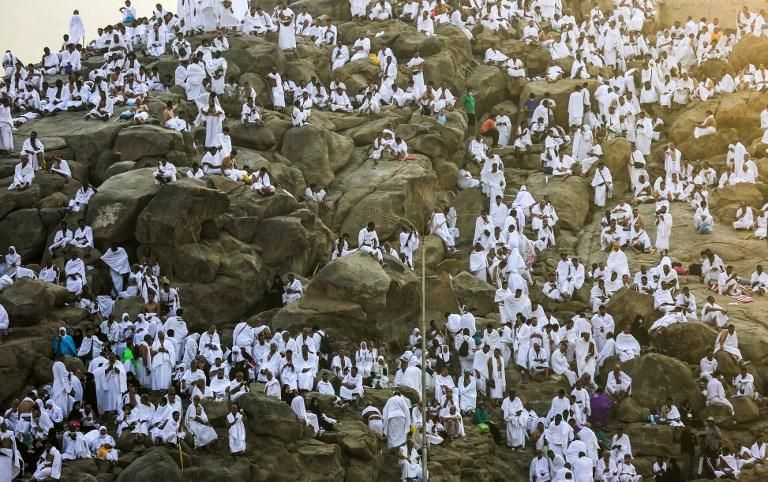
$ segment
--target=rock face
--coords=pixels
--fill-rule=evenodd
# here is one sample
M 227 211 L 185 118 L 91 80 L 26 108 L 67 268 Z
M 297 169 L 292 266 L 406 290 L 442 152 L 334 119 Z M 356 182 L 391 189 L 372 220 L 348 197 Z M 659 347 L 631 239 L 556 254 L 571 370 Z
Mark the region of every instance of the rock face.
M 359 230 L 370 222 L 374 222 L 381 238 L 388 239 L 399 233 L 403 223 L 401 217 L 422 230 L 431 211 L 427 208 L 436 202 L 437 180 L 429 162 L 406 162 L 382 161 L 376 171 L 370 171 L 368 163 L 362 160 L 356 160 L 354 165 L 339 175 L 330 188 L 334 194 L 330 197 L 336 208 L 334 216 L 330 224 L 341 233 L 349 233 L 356 244 L 356 236 Z
M 147 125 L 121 130 L 117 136 L 113 149 L 119 153 L 122 161 L 137 161 L 146 157 L 162 157 L 169 158 L 175 163 L 179 160 L 186 160 L 186 150 L 184 136 L 180 133 L 157 126 Z
M 565 179 L 551 178 L 546 182 L 544 174 L 537 173 L 527 177 L 526 186 L 528 191 L 537 193 L 537 199 L 544 196 L 549 196 L 555 203 L 560 226 L 566 229 L 577 231 L 579 227 L 583 225 L 589 212 L 590 206 L 589 202 L 591 194 L 589 186 L 589 182 L 585 177 L 571 176 Z
M 735 46 L 729 58 L 729 62 L 738 70 L 742 69 L 750 64 L 768 63 L 768 56 L 766 53 L 766 47 L 768 43 L 764 37 L 757 37 L 750 35 L 746 35 Z
M 684 400 L 688 399 L 696 409 L 703 407 L 704 401 L 699 388 L 688 366 L 676 359 L 658 354 L 647 354 L 631 360 L 624 364 L 623 368 L 632 379 L 632 396 L 639 405 L 648 408 L 656 408 L 665 402 L 667 397 Z
M 118 482 L 136 482 L 156 478 L 161 478 L 170 482 L 180 481 L 183 480 L 181 471 L 174 460 L 169 454 L 159 450 L 154 450 L 139 458 L 120 473 L 120 475 L 117 479 Z
M 281 154 L 293 162 L 302 172 L 307 182 L 317 184 L 321 186 L 327 186 L 334 178 L 334 174 L 346 165 L 350 158 L 355 144 L 349 139 L 328 131 L 312 126 L 293 128 L 287 131 L 284 138 Z
M 124 243 L 133 239 L 138 216 L 158 190 L 151 175 L 153 168 L 144 168 L 123 173 L 110 178 L 100 186 L 99 190 L 89 203 L 87 220 L 93 231 L 96 246 L 107 247 L 112 243 Z
M 663 354 L 673 355 L 686 363 L 698 365 L 699 361 L 706 355 L 707 351 L 713 348 L 713 340 L 716 340 L 717 332 L 713 328 L 702 323 L 690 322 L 689 323 L 675 324 L 659 332 L 652 337 L 652 344 Z
M 41 133 L 48 152 L 71 160 L 72 181 L 40 171 L 29 191 L 6 191 L 17 159 L 0 156 L 0 252 L 15 244 L 26 266 L 37 267 L 50 257 L 44 253 L 60 221 L 84 217 L 93 228 L 97 248 L 88 255 L 88 286 L 96 296 L 108 293 L 109 272 L 97 257 L 114 242 L 126 248 L 132 263 L 155 260 L 179 292 L 191 332 L 216 324 L 226 346 L 236 322 L 252 319 L 292 333 L 317 324 L 332 335 L 336 347 L 353 348 L 363 339 L 372 340 L 390 363 L 402 352 L 409 333 L 421 320 L 421 254 L 425 253 L 426 317 L 440 325 L 445 313 L 457 313 L 461 305 L 477 309 L 477 327 L 499 326 L 494 286 L 467 273 L 466 253 L 473 239 L 475 219 L 489 203 L 478 189 L 457 191 L 458 169 L 466 162 L 476 178 L 479 168 L 471 163 L 466 144 L 478 126 L 470 126 L 460 100 L 441 123 L 412 106 L 384 106 L 379 114 L 341 113 L 313 108 L 310 126 L 294 127 L 286 111 L 263 110 L 264 126 L 245 126 L 239 120 L 241 97 L 219 96 L 240 169 L 267 170 L 277 191 L 269 197 L 223 175 L 187 179 L 187 168 L 201 158 L 202 127 L 183 134 L 150 124 L 84 122 L 80 113 L 68 112 L 27 122 L 15 134 L 17 144 L 34 129 Z M 330 397 L 312 393 L 327 414 L 340 422 L 317 438 L 284 402 L 265 397 L 260 385 L 239 401 L 248 417 L 246 456 L 228 456 L 225 403 L 208 403 L 206 407 L 220 444 L 205 453 L 192 450 L 188 438 L 178 450 L 144 445 L 131 435 L 121 438 L 119 465 L 90 460 L 67 463 L 62 480 L 128 482 L 160 478 L 203 482 L 225 480 L 389 481 L 401 478 L 396 458 L 360 420 L 360 407 L 337 408 Z M 530 94 L 555 100 L 555 122 L 566 127 L 568 97 L 583 81 L 512 80 L 502 68 L 481 63 L 486 49 L 495 42 L 503 53 L 521 57 L 530 77 L 541 78 L 552 59 L 548 48 L 522 43 L 516 21 L 508 33 L 475 26 L 472 41 L 454 26 L 439 25 L 435 36 L 425 36 L 400 19 L 371 23 L 351 19 L 347 1 L 299 0 L 291 8 L 307 6 L 315 19 L 337 23 L 341 41 L 348 46 L 362 34 L 372 38 L 372 54 L 389 47 L 402 63 L 418 52 L 424 58 L 425 81 L 446 84 L 457 98 L 469 87 L 475 92 L 478 118 L 504 111 L 517 123 L 525 118 L 524 103 Z M 670 397 L 690 400 L 700 417 L 715 416 L 729 442 L 739 442 L 764 428 L 760 406 L 747 398 L 734 400 L 735 416 L 721 406 L 704 407 L 696 366 L 717 337 L 712 327 L 692 320 L 652 335 L 643 355 L 623 365 L 633 380 L 634 395 L 615 406 L 608 432 L 622 423 L 632 438 L 638 469 L 650 479 L 650 457 L 680 455 L 673 428 L 645 424 L 648 413 Z M 591 173 L 548 179 L 541 173 L 540 144 L 521 154 L 509 146 L 493 150 L 504 160 L 508 202 L 524 183 L 538 200 L 547 195 L 558 212 L 557 246 L 538 254 L 530 298 L 554 309 L 561 322 L 578 312 L 589 312 L 589 282 L 566 303 L 543 299 L 542 278 L 556 268 L 559 250 L 577 255 L 586 267 L 607 258 L 598 248 L 602 212 L 592 204 Z M 7 403 L 34 388 L 51 382 L 51 338 L 61 325 L 72 331 L 96 324 L 87 311 L 67 304 L 73 299 L 65 288 L 22 278 L 0 293 L 0 302 L 9 312 L 13 332 L 0 351 L 0 402 Z M 740 138 L 760 165 L 765 159 L 758 119 L 768 100 L 768 93 L 748 92 L 721 95 L 661 114 L 666 126 L 647 161 L 652 178 L 663 174 L 663 144 L 674 141 L 689 161 L 705 161 L 722 170 L 728 145 Z M 272 104 L 267 75 L 275 66 L 284 78 L 304 87 L 313 76 L 325 85 L 338 75 L 352 97 L 381 79 L 381 66 L 367 57 L 330 71 L 330 50 L 300 35 L 295 51 L 280 50 L 275 32 L 262 36 L 232 35 L 224 56 L 237 83 L 255 88 L 260 105 Z M 740 200 L 759 209 L 768 197 L 768 190 L 759 183 L 710 191 L 710 208 L 718 225 L 711 235 L 694 234 L 687 205 L 674 203 L 673 259 L 687 265 L 697 262 L 701 249 L 712 248 L 741 274 L 750 274 L 756 261 L 768 258 L 766 243 L 728 229 Z M 468 437 L 432 449 L 430 467 L 434 480 L 525 480 L 531 453 L 506 450 L 465 420 Z M 740 346 L 761 394 L 768 380 L 768 347 L 764 303 L 739 304 L 718 296 L 739 330 Z M 357 246 L 356 234 L 372 220 L 381 240 L 396 250 L 402 225 L 412 225 L 422 234 L 414 271 L 386 252 L 382 263 L 362 251 L 330 262 L 334 241 L 346 233 L 354 250 Z M 766 39 L 745 35 L 729 61 L 706 61 L 694 69 L 697 75 L 715 78 L 764 61 Z M 506 376 L 526 404 L 540 414 L 548 412 L 554 392 L 569 388 L 562 377 L 524 381 L 512 366 Z M 641 316 L 647 326 L 660 316 L 649 297 L 625 288 L 615 293 L 607 307 L 619 328 Z M 620 137 L 602 142 L 605 162 L 613 173 L 617 200 L 628 195 L 629 141 Z M 440 238 L 427 232 L 427 221 L 435 208 L 456 207 L 460 254 L 449 253 Z M 390 129 L 408 144 L 408 159 L 369 161 L 370 147 L 383 129 Z M 192 120 L 198 111 L 179 85 L 150 96 L 149 106 L 154 122 L 170 100 Z M 267 282 L 291 272 L 304 283 L 303 299 L 282 307 L 278 292 L 267 291 Z M 71 215 L 62 208 L 85 181 L 99 189 L 86 211 Z M 151 174 L 159 159 L 168 159 L 180 169 L 178 182 L 157 186 Z M 716 113 L 718 134 L 694 140 L 691 133 L 709 109 Z M 170 54 L 150 59 L 138 54 L 143 65 L 172 76 L 177 64 Z M 135 318 L 143 309 L 142 297 L 118 299 L 112 311 Z M 364 400 L 382 409 L 392 389 L 366 389 Z M 697 276 L 681 276 L 679 281 L 695 290 L 700 305 L 709 292 Z M 633 274 L 640 264 L 657 265 L 659 255 L 628 252 Z M 716 355 L 725 378 L 732 378 L 740 368 L 730 354 Z M 323 204 L 304 199 L 305 189 L 312 184 L 327 191 Z M 581 23 L 594 3 L 580 2 L 570 6 Z M 638 206 L 654 238 L 652 204 Z M 410 77 L 402 65 L 394 83 L 405 90 Z M 80 359 L 64 359 L 70 370 L 85 370 Z M 85 59 L 86 70 L 101 67 L 100 57 Z M 413 404 L 420 398 L 414 390 L 400 387 Z M 606 12 L 616 9 L 612 0 L 596 1 Z M 504 421 L 494 407 L 490 415 L 499 427 Z M 556 63 L 568 71 L 573 60 L 563 58 Z M 271 0 L 261 5 L 269 12 L 278 2 Z M 586 87 L 593 92 L 599 81 L 589 80 Z M 195 48 L 208 34 L 191 39 Z
M 203 224 L 212 220 L 226 211 L 229 206 L 229 201 L 226 195 L 220 191 L 208 188 L 202 181 L 183 179 L 176 183 L 163 186 L 143 210 L 138 217 L 135 236 L 140 243 L 156 245 L 169 245 L 173 246 L 200 241 Z
M 417 280 L 414 274 L 399 264 L 386 264 L 383 268 L 372 256 L 362 253 L 356 253 L 333 261 L 321 269 L 306 288 L 306 295 L 299 302 L 291 303 L 277 313 L 273 319 L 274 326 L 293 330 L 316 324 L 324 326 L 334 335 L 342 334 L 343 338 L 356 339 L 367 339 L 386 333 L 396 333 L 406 337 L 410 330 L 402 321 L 408 319 L 414 319 L 418 310 L 418 297 Z
M 70 298 L 70 293 L 63 287 L 42 281 L 27 279 L 19 279 L 11 287 L 0 292 L 0 303 L 5 308 L 15 325 L 24 326 L 32 326 L 41 322 L 50 311 L 61 306 Z
M 280 438 L 284 443 L 294 442 L 302 438 L 306 429 L 306 425 L 301 423 L 288 405 L 280 401 L 262 394 L 247 394 L 239 399 L 241 407 L 249 414 L 248 429 L 253 434 Z

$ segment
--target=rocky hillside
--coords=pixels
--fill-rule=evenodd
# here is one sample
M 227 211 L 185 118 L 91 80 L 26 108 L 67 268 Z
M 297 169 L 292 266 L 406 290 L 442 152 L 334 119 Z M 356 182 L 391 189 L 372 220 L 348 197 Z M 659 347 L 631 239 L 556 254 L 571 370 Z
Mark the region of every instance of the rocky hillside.
M 72 226 L 80 215 L 66 214 L 62 208 L 82 183 L 89 182 L 99 189 L 84 216 L 94 231 L 96 247 L 89 260 L 114 243 L 125 246 L 133 262 L 146 254 L 156 259 L 181 294 L 191 332 L 215 323 L 229 344 L 233 325 L 246 318 L 293 330 L 317 324 L 348 345 L 370 338 L 397 354 L 420 317 L 419 276 L 388 257 L 383 266 L 360 254 L 327 263 L 334 236 L 345 231 L 353 236 L 367 221 L 375 221 L 381 240 L 394 240 L 404 217 L 421 229 L 435 206 L 455 205 L 462 233 L 472 233 L 475 217 L 488 202 L 475 189 L 452 196 L 469 133 L 465 114 L 453 111 L 444 126 L 412 109 L 385 108 L 376 116 L 313 111 L 309 127 L 293 128 L 287 114 L 267 111 L 263 129 L 239 124 L 239 103 L 224 101 L 227 123 L 242 166 L 267 167 L 283 190 L 267 199 L 235 182 L 217 175 L 158 187 L 149 173 L 159 159 L 166 158 L 182 169 L 201 159 L 202 130 L 185 135 L 159 127 L 83 121 L 80 113 L 64 113 L 25 124 L 14 135 L 17 147 L 35 129 L 46 145 L 46 153 L 70 160 L 75 180 L 66 184 L 59 177 L 40 172 L 29 191 L 7 191 L 17 158 L 0 158 L 0 247 L 16 246 L 27 267 L 44 264 L 56 228 L 63 219 Z M 208 480 L 333 481 L 397 480 L 396 460 L 359 420 L 359 408 L 335 409 L 323 398 L 328 414 L 341 420 L 338 431 L 312 440 L 286 404 L 252 394 L 241 400 L 248 417 L 248 457 L 229 458 L 225 443 L 207 453 L 149 447 L 128 438 L 120 440 L 121 458 L 117 466 L 91 460 L 66 464 L 64 480 L 76 481 Z M 625 366 L 634 381 L 636 396 L 617 407 L 615 422 L 627 425 L 640 471 L 648 475 L 654 456 L 680 454 L 672 428 L 644 425 L 645 414 L 668 396 L 690 399 L 702 417 L 713 415 L 724 424 L 726 439 L 735 444 L 751 444 L 755 435 L 768 429 L 765 409 L 744 398 L 736 404 L 736 417 L 704 407 L 694 368 L 705 351 L 714 344 L 715 331 L 700 322 L 676 326 L 649 340 L 653 351 Z M 505 53 L 518 52 L 532 75 L 541 75 L 550 60 L 548 50 L 524 45 L 514 35 L 477 31 L 474 43 L 453 27 L 443 27 L 430 39 L 397 20 L 377 24 L 373 48 L 390 47 L 401 60 L 418 51 L 425 60 L 426 80 L 445 81 L 456 95 L 469 85 L 475 90 L 480 114 L 503 112 L 516 116 L 526 95 L 547 93 L 558 102 L 556 117 L 562 123 L 567 117 L 567 98 L 575 82 L 514 82 L 500 68 L 481 65 L 483 51 L 494 40 Z M 0 301 L 9 312 L 14 333 L 0 349 L 0 399 L 5 406 L 27 388 L 51 382 L 51 337 L 59 326 L 84 327 L 91 324 L 85 311 L 65 306 L 68 293 L 64 288 L 25 279 L 0 294 Z M 667 136 L 655 144 L 649 172 L 663 173 L 663 141 L 676 141 L 686 158 L 722 168 L 728 144 L 740 138 L 762 163 L 766 146 L 760 144 L 759 113 L 768 102 L 768 93 L 729 94 L 664 115 Z M 545 181 L 535 152 L 518 161 L 511 151 L 502 149 L 510 201 L 522 183 L 538 198 L 548 193 L 559 213 L 558 248 L 578 255 L 584 265 L 606 259 L 599 250 L 599 214 L 591 204 L 590 176 Z M 689 207 L 676 204 L 671 256 L 685 264 L 697 261 L 699 251 L 709 247 L 746 276 L 757 262 L 768 260 L 768 245 L 731 230 L 729 224 L 740 199 L 758 208 L 768 199 L 768 187 L 760 185 L 731 187 L 712 194 L 712 207 L 717 223 L 713 235 L 696 236 Z M 303 85 L 313 76 L 330 83 L 329 50 L 301 40 L 295 53 L 278 50 L 275 35 L 264 38 L 231 37 L 228 74 L 253 85 L 264 103 L 268 103 L 265 76 L 275 64 L 285 76 Z M 439 239 L 426 236 L 428 318 L 438 319 L 461 303 L 477 308 L 483 320 L 497 321 L 492 287 L 466 273 L 469 234 L 459 238 L 464 255 L 447 256 Z M 511 452 L 469 426 L 467 438 L 432 451 L 432 480 L 524 480 L 531 455 Z M 727 306 L 762 393 L 768 383 L 768 303 L 761 299 L 752 304 Z M 382 128 L 391 128 L 408 143 L 414 162 L 381 162 L 375 170 L 365 161 L 371 141 Z M 284 308 L 269 305 L 265 297 L 268 279 L 291 272 L 308 281 L 305 298 Z M 730 62 L 703 63 L 699 72 L 733 72 L 768 55 L 768 40 L 747 38 L 736 49 Z M 542 415 L 564 381 L 553 380 L 523 384 L 513 369 L 507 375 L 520 397 Z M 650 298 L 628 292 L 617 295 L 609 307 L 619 326 L 641 312 L 648 321 L 656 318 Z M 604 146 L 606 164 L 612 169 L 619 196 L 627 192 L 629 143 L 617 139 Z M 353 93 L 379 76 L 377 67 L 362 59 L 335 72 Z M 166 100 L 180 101 L 189 118 L 196 114 L 196 105 L 185 101 L 182 90 L 152 96 L 152 114 L 157 119 Z M 346 2 L 307 0 L 311 13 L 328 13 L 335 21 L 349 16 Z M 716 112 L 719 134 L 695 141 L 690 134 L 707 109 Z M 558 306 L 541 299 L 562 320 L 588 307 L 588 291 Z M 298 200 L 309 182 L 326 186 L 328 209 Z M 99 294 L 109 277 L 107 267 L 96 262 L 88 274 L 88 285 Z M 370 25 L 348 21 L 338 26 L 346 45 Z M 557 264 L 556 251 L 543 253 L 535 269 L 538 281 Z M 208 415 L 225 441 L 224 406 L 208 405 Z M 165 57 L 144 64 L 171 75 L 177 62 Z M 703 301 L 708 292 L 696 277 L 680 278 Z M 140 299 L 120 300 L 114 312 L 138 313 Z M 630 255 L 631 268 L 658 262 L 657 256 Z M 365 398 L 382 408 L 388 393 L 372 389 Z M 728 377 L 738 370 L 731 358 L 718 360 Z M 102 62 L 95 58 L 85 62 L 92 69 Z M 648 220 L 651 206 L 641 209 Z

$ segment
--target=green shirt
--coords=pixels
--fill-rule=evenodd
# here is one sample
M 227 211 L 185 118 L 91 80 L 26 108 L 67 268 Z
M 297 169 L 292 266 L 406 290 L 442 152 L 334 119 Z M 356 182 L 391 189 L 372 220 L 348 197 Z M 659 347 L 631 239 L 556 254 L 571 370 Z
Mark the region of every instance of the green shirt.
M 465 112 L 471 114 L 475 114 L 476 106 L 476 102 L 473 96 L 468 94 L 464 94 L 461 98 L 465 108 Z

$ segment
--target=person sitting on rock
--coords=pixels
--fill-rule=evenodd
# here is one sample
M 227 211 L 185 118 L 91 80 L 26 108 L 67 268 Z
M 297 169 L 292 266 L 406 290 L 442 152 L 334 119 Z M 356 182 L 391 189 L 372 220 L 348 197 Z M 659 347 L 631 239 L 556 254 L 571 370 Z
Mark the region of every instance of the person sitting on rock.
M 707 110 L 705 119 L 699 124 L 694 128 L 693 136 L 697 139 L 705 136 L 714 135 L 717 131 L 717 123 L 715 119 L 714 115 L 711 110 Z
M 289 273 L 287 276 L 287 280 L 283 288 L 283 303 L 287 304 L 291 302 L 299 300 L 303 295 L 303 288 L 302 284 L 299 280 L 295 278 L 293 274 Z
M 485 50 L 484 63 L 490 65 L 501 65 L 506 62 L 508 58 L 502 51 L 497 48 L 497 42 L 492 42 L 489 48 Z
M 9 190 L 25 190 L 30 188 L 35 177 L 33 166 L 26 155 L 22 155 L 19 163 L 15 166 L 14 171 L 13 180 L 8 189 Z
M 732 403 L 728 400 L 722 381 L 723 376 L 717 371 L 715 371 L 710 378 L 706 386 L 706 406 L 715 405 L 725 405 L 729 410 L 731 415 L 734 415 L 734 409 Z
M 156 168 L 153 172 L 153 176 L 155 180 L 155 184 L 161 185 L 171 183 L 176 181 L 176 176 L 177 174 L 175 166 L 166 159 L 161 159 Z
M 259 127 L 263 126 L 263 122 L 258 108 L 256 106 L 252 97 L 243 104 L 241 111 L 241 121 L 244 125 L 248 126 L 253 125 Z
M 623 372 L 620 364 L 616 364 L 613 371 L 607 376 L 605 392 L 609 395 L 618 403 L 625 398 L 631 396 L 632 380 L 625 372 Z
M 733 380 L 733 385 L 736 391 L 732 398 L 745 397 L 749 397 L 755 399 L 759 398 L 759 394 L 755 391 L 754 376 L 748 373 L 746 366 L 740 366 L 740 372 Z

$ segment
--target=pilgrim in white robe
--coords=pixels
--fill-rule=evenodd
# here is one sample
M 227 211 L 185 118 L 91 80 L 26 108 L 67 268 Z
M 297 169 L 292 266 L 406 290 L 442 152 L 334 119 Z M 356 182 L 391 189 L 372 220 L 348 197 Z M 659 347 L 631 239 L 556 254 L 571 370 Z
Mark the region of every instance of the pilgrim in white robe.
M 612 197 L 612 176 L 609 169 L 605 166 L 601 167 L 598 167 L 593 177 L 591 184 L 594 189 L 594 202 L 597 207 L 604 207 L 606 204 L 606 199 Z
M 152 368 L 151 378 L 152 384 L 152 390 L 166 390 L 171 386 L 173 371 L 177 361 L 176 349 L 174 344 L 171 339 L 166 337 L 161 340 L 158 336 L 154 341 L 151 349 L 153 353 L 151 364 Z
M 400 447 L 406 443 L 411 424 L 410 419 L 410 408 L 406 399 L 401 395 L 394 395 L 387 400 L 382 413 L 382 421 L 384 430 L 384 434 L 387 438 L 387 443 L 389 448 Z
M 185 422 L 186 427 L 193 436 L 195 449 L 203 447 L 209 444 L 218 438 L 216 432 L 210 424 L 204 408 L 201 404 L 191 403 L 186 411 Z
M 98 408 L 100 413 L 107 412 L 120 412 L 122 408 L 121 404 L 122 396 L 127 390 L 126 372 L 121 362 L 116 361 L 103 364 L 94 374 L 96 379 Z
M 227 416 L 228 434 L 230 453 L 233 454 L 237 454 L 245 452 L 246 446 L 246 432 L 242 413 L 234 413 L 230 412 Z
M 528 419 L 528 414 L 523 405 L 521 400 L 517 397 L 512 400 L 507 396 L 502 403 L 501 409 L 503 413 L 503 418 L 506 423 L 506 432 L 507 446 L 515 448 L 524 447 L 526 438 L 526 427 Z

